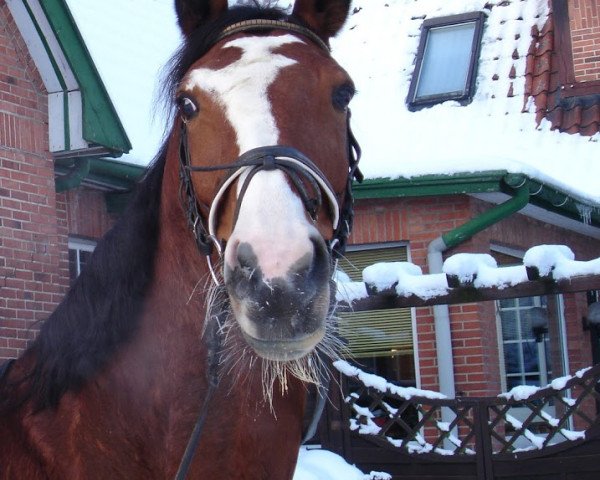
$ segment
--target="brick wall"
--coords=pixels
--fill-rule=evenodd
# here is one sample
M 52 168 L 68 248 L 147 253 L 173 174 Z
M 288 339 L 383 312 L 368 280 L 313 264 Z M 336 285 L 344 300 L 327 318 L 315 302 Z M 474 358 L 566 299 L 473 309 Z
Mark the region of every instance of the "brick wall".
M 114 219 L 108 216 L 102 192 L 81 188 L 57 195 L 54 186 L 54 165 L 48 144 L 48 114 L 47 95 L 40 77 L 6 5 L 3 1 L 0 5 L 0 360 L 18 356 L 34 336 L 42 320 L 46 319 L 63 297 L 69 285 L 68 250 L 68 234 L 89 238 L 100 238 L 112 224 Z
M 70 235 L 87 238 L 98 239 L 103 236 L 114 223 L 116 216 L 108 215 L 105 200 L 103 192 L 82 187 L 68 191 L 59 195 L 59 203 L 65 212 L 68 228 Z
M 382 200 L 366 200 L 357 202 L 355 224 L 351 240 L 353 244 L 405 241 L 409 243 L 410 259 L 427 273 L 427 245 L 438 236 L 455 228 L 494 206 L 464 195 L 423 198 Z M 456 390 L 458 395 L 481 396 L 497 395 L 501 390 L 498 343 L 494 302 L 484 302 L 476 304 L 450 305 L 452 341 L 454 360 Z M 580 261 L 600 257 L 600 242 L 590 242 L 589 238 L 519 215 L 513 216 L 485 230 L 458 247 L 447 252 L 445 257 L 460 252 L 489 253 L 491 244 L 497 244 L 523 250 L 539 244 L 548 243 L 565 244 L 571 247 Z M 415 308 L 419 358 L 419 373 L 422 388 L 439 390 L 433 313 L 431 307 Z M 585 294 L 571 294 L 564 296 L 570 367 L 571 372 L 591 363 L 589 334 L 582 331 L 580 318 L 585 310 Z
M 37 321 L 43 319 L 52 311 L 67 287 L 61 269 L 67 268 L 65 251 L 67 229 L 57 223 L 57 206 L 53 180 L 53 162 L 48 150 L 47 96 L 40 78 L 4 1 L 0 7 L 0 241 L 0 359 L 16 356 L 34 335 Z
M 596 0 L 569 0 L 569 14 L 573 57 L 576 81 L 582 82 L 587 81 L 600 80 L 600 1 Z

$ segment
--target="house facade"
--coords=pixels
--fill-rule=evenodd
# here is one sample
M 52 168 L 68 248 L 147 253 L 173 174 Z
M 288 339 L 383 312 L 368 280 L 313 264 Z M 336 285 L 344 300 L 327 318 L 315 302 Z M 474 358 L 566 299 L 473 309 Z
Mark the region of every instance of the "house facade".
M 463 252 L 491 254 L 499 266 L 522 264 L 525 251 L 538 244 L 567 245 L 579 261 L 600 258 L 599 197 L 570 180 L 571 171 L 583 178 L 593 172 L 580 165 L 594 166 L 600 156 L 600 4 L 596 0 L 480 2 L 479 7 L 456 2 L 410 2 L 401 0 L 376 6 L 368 2 L 356 2 L 350 25 L 339 41 L 342 59 L 352 62 L 343 45 L 354 51 L 358 42 L 387 56 L 385 45 L 396 42 L 399 59 L 384 58 L 392 73 L 377 84 L 377 52 L 356 61 L 363 69 L 353 73 L 360 92 L 353 112 L 356 123 L 369 104 L 374 111 L 367 128 L 358 128 L 358 140 L 367 137 L 363 162 L 384 163 L 391 177 L 367 166 L 367 180 L 356 188 L 356 217 L 348 258 L 339 265 L 354 280 L 360 280 L 361 268 L 376 261 L 411 261 L 427 273 L 440 273 L 444 258 Z M 373 312 L 344 315 L 341 324 L 348 321 L 349 347 L 357 364 L 400 385 L 413 386 L 461 397 L 495 396 L 518 385 L 539 386 L 597 362 L 597 336 L 581 326 L 589 304 L 599 299 L 597 290 L 582 293 L 529 297 L 437 307 L 418 307 L 390 312 Z M 394 27 L 395 33 L 381 33 L 373 42 L 364 37 L 363 25 L 388 22 L 381 31 Z M 531 314 L 543 310 L 547 328 L 541 336 L 533 331 Z M 390 131 L 391 148 L 373 144 L 370 140 Z M 378 108 L 384 89 L 398 89 L 385 100 L 393 105 Z M 373 328 L 354 335 L 350 329 L 369 321 Z M 568 142 L 570 151 L 547 147 Z M 361 88 L 361 80 L 372 84 Z
M 62 298 L 95 242 L 112 225 L 120 200 L 143 170 L 111 160 L 131 148 L 127 137 L 66 5 L 62 0 L 8 0 L 0 5 L 0 340 L 0 360 L 17 357 L 34 336 L 40 322 L 52 312 Z

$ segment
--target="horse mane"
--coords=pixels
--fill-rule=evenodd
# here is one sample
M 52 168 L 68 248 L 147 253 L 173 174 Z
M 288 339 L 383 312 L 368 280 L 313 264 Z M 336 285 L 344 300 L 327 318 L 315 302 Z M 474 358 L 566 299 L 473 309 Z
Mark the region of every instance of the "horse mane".
M 36 339 L 23 355 L 32 361 L 21 378 L 13 379 L 8 385 L 6 377 L 0 380 L 0 411 L 15 408 L 30 400 L 38 410 L 56 407 L 65 392 L 78 390 L 103 369 L 119 347 L 131 340 L 138 327 L 139 315 L 145 299 L 147 289 L 153 277 L 155 252 L 158 241 L 160 198 L 166 154 L 167 139 L 145 177 L 138 186 L 135 196 L 119 220 L 98 244 L 87 265 L 56 309 L 43 324 Z M 229 9 L 223 16 L 202 25 L 187 39 L 168 64 L 169 70 L 163 81 L 162 93 L 171 109 L 174 104 L 175 93 L 183 77 L 195 61 L 207 52 L 220 32 L 229 25 L 242 21 L 256 19 L 285 20 L 300 24 L 280 9 L 242 6 Z
M 88 263 L 56 309 L 42 325 L 39 334 L 23 356 L 33 358 L 33 364 L 23 378 L 10 385 L 4 385 L 12 390 L 11 395 L 0 395 L 0 406 L 10 398 L 13 407 L 32 398 L 38 409 L 55 406 L 66 391 L 79 388 L 104 366 L 118 347 L 129 340 L 137 328 L 139 313 L 143 304 L 146 290 L 153 276 L 155 254 L 159 229 L 158 221 L 162 180 L 166 156 L 164 146 L 137 189 L 133 199 L 120 219 L 98 244 Z M 14 398 L 17 390 L 20 398 Z

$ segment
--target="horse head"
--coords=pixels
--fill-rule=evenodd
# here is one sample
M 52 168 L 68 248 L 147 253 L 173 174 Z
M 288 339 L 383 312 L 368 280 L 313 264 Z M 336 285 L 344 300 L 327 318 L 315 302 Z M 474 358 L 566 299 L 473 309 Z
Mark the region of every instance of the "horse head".
M 349 0 L 297 0 L 291 17 L 277 10 L 264 10 L 261 19 L 244 20 L 244 8 L 228 12 L 227 0 L 176 0 L 176 8 L 180 26 L 188 44 L 210 37 L 207 50 L 182 73 L 175 94 L 181 131 L 179 149 L 187 215 L 201 252 L 210 256 L 221 255 L 222 275 L 231 310 L 245 341 L 260 357 L 277 361 L 298 360 L 314 350 L 324 337 L 331 304 L 331 282 L 333 258 L 344 246 L 352 221 L 350 181 L 355 177 L 358 149 L 349 130 L 349 103 L 356 91 L 348 74 L 330 55 L 328 41 L 342 26 L 349 11 Z M 220 22 L 226 12 L 229 20 L 224 28 Z M 237 14 L 242 20 L 231 23 Z

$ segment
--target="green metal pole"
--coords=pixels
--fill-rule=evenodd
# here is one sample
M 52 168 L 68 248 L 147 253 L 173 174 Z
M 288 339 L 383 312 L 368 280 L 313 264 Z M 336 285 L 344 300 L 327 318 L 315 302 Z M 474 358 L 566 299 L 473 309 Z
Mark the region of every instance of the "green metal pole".
M 496 206 L 455 229 L 441 236 L 448 249 L 454 247 L 464 242 L 476 234 L 484 230 L 490 226 L 515 213 L 525 207 L 529 201 L 529 189 L 525 182 L 517 188 L 515 196 L 509 200 Z

